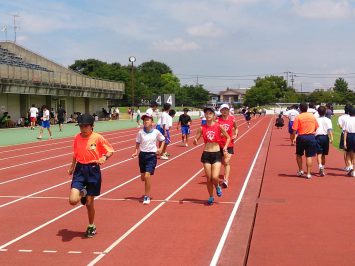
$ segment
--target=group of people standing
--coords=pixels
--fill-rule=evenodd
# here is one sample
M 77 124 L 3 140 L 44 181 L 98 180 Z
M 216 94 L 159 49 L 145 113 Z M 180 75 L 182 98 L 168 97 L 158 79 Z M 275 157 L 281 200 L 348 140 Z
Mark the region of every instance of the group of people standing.
M 89 114 L 83 114 L 78 119 L 78 124 L 81 132 L 74 137 L 74 149 L 72 163 L 68 171 L 69 175 L 73 175 L 69 199 L 70 205 L 75 205 L 79 202 L 86 206 L 88 214 L 89 224 L 86 231 L 86 237 L 93 237 L 96 233 L 96 227 L 94 223 L 95 212 L 94 205 L 94 197 L 100 195 L 101 181 L 100 165 L 113 155 L 114 150 L 109 142 L 100 134 L 93 132 L 94 124 L 94 118 Z M 207 179 L 207 188 L 209 196 L 206 204 L 211 205 L 215 202 L 213 194 L 215 188 L 218 197 L 222 196 L 222 189 L 220 183 L 219 176 L 222 164 L 225 166 L 224 179 L 222 183 L 223 187 L 227 189 L 230 172 L 230 161 L 231 157 L 234 152 L 233 145 L 238 133 L 237 124 L 234 117 L 229 114 L 229 106 L 225 104 L 220 107 L 221 115 L 217 118 L 215 115 L 215 110 L 209 107 L 204 109 L 204 114 L 206 118 L 206 123 L 198 128 L 193 143 L 196 146 L 201 136 L 205 144 L 201 158 Z M 135 148 L 132 158 L 138 157 L 138 162 L 141 180 L 144 181 L 144 191 L 143 204 L 149 204 L 151 200 L 151 176 L 154 174 L 157 163 L 158 156 L 166 156 L 166 148 L 170 141 L 170 135 L 169 131 L 172 126 L 172 119 L 176 113 L 175 110 L 170 110 L 170 104 L 163 105 L 163 111 L 154 129 L 154 119 L 153 114 L 157 107 L 157 103 L 152 103 L 151 107 L 141 117 L 143 124 L 143 128 L 138 131 L 135 141 Z M 189 109 L 185 108 L 184 113 L 180 115 L 177 130 L 181 126 L 182 142 L 183 146 L 188 147 L 188 141 L 190 133 L 191 117 L 187 114 Z
M 320 106 L 317 108 L 310 106 L 306 103 L 301 103 L 299 106 L 295 105 L 282 114 L 289 118 L 288 128 L 290 136 L 291 146 L 296 145 L 296 159 L 298 167 L 297 176 L 306 176 L 309 180 L 312 176 L 311 172 L 312 164 L 312 157 L 317 156 L 317 160 L 319 169 L 319 176 L 325 176 L 325 169 L 326 157 L 329 152 L 329 145 L 334 140 L 332 123 L 330 119 L 333 113 L 329 104 L 325 106 Z M 355 162 L 355 107 L 347 104 L 344 109 L 345 114 L 338 118 L 338 126 L 342 129 L 339 148 L 344 150 L 344 159 L 348 175 L 355 177 L 353 166 Z M 302 158 L 305 154 L 306 160 L 306 174 L 303 170 L 303 162 Z

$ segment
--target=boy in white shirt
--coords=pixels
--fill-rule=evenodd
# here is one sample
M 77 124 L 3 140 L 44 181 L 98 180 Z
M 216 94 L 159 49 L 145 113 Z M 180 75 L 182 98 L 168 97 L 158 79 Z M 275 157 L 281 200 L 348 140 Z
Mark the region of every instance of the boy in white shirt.
M 346 120 L 344 128 L 344 147 L 349 154 L 349 158 L 352 167 L 355 163 L 355 107 L 352 107 L 349 112 L 350 117 Z M 355 177 L 355 172 L 353 168 L 349 169 L 348 175 L 354 177 Z
M 168 119 L 169 115 L 168 113 L 171 107 L 172 106 L 168 103 L 165 103 L 163 106 L 163 110 L 159 119 L 158 120 L 156 128 L 157 129 L 163 134 L 165 138 L 167 137 L 166 132 Z M 161 159 L 168 159 L 164 151 Z M 159 142 L 159 147 L 161 146 L 162 142 Z
M 288 127 L 288 131 L 290 135 L 290 137 L 291 145 L 293 146 L 295 145 L 296 137 L 294 135 L 292 127 L 295 119 L 299 114 L 299 113 L 296 109 L 298 108 L 297 105 L 293 105 L 292 107 L 291 105 L 291 109 L 283 113 L 283 115 L 287 117 L 289 120 Z
M 52 133 L 50 129 L 50 112 L 44 104 L 42 107 L 43 112 L 43 116 L 42 118 L 40 132 L 38 137 L 36 138 L 38 139 L 42 139 L 42 136 L 44 128 L 46 128 L 48 130 L 49 134 L 50 137 L 48 138 L 52 139 Z
M 143 124 L 143 129 L 139 130 L 139 131 L 136 137 L 136 146 L 135 151 L 132 155 L 133 158 L 138 155 L 138 149 L 140 149 L 139 158 L 139 164 L 141 176 L 141 180 L 145 182 L 145 195 L 143 200 L 143 204 L 149 204 L 151 199 L 150 195 L 151 185 L 151 175 L 153 175 L 156 167 L 157 161 L 157 154 L 161 154 L 165 144 L 164 142 L 165 138 L 158 130 L 153 128 L 153 116 L 149 113 L 147 113 L 142 116 Z M 163 143 L 159 149 L 157 148 L 156 143 L 157 140 L 163 142 Z
M 162 152 L 162 157 L 161 155 L 160 159 L 166 160 L 170 159 L 168 157 L 171 155 L 166 152 L 166 150 L 167 146 L 171 143 L 170 136 L 170 129 L 172 128 L 173 120 L 174 115 L 175 117 L 176 111 L 172 109 L 170 109 L 168 114 L 169 114 L 166 118 L 167 123 L 165 129 L 165 145 Z
M 324 106 L 320 106 L 318 109 L 319 118 L 318 116 L 317 121 L 319 125 L 317 129 L 315 134 L 317 143 L 317 159 L 319 166 L 319 172 L 320 176 L 324 176 L 325 174 L 324 170 L 325 164 L 325 156 L 328 155 L 329 151 L 329 143 L 332 143 L 333 141 L 332 123 L 330 119 L 326 117 L 325 116 L 326 112 L 326 108 Z
M 344 129 L 346 121 L 350 116 L 349 113 L 352 107 L 351 105 L 345 105 L 344 110 L 345 113 L 338 118 L 338 125 L 342 130 L 342 131 L 339 144 L 339 149 L 345 150 L 344 151 L 344 156 L 345 168 L 344 170 L 348 172 L 353 168 L 350 159 L 350 155 L 346 150 L 344 146 Z
M 39 111 L 38 108 L 37 109 L 33 103 L 30 109 L 29 108 L 30 118 L 30 122 L 31 130 L 34 130 L 35 124 L 37 119 L 37 115 Z

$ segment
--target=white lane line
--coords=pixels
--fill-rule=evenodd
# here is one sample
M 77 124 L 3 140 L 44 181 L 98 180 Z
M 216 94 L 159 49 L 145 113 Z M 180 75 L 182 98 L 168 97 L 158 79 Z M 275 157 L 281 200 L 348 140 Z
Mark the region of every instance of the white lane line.
M 0 246 L 0 249 L 3 249 L 9 246 L 14 243 L 15 243 L 33 233 L 60 219 L 81 208 L 84 205 L 80 205 L 56 217 L 37 227 L 4 244 Z M 123 186 L 133 181 L 138 178 L 140 178 L 140 175 L 137 175 L 129 180 L 109 190 L 97 197 L 98 198 L 99 198 Z M 168 163 L 197 148 L 201 146 L 203 144 L 200 144 L 186 151 L 167 161 L 163 163 L 158 165 L 157 168 L 158 168 Z M 257 124 L 261 122 L 259 121 L 236 140 L 238 141 L 251 130 L 252 130 Z
M 57 253 L 57 251 L 55 250 L 44 250 L 41 252 L 46 253 Z
M 268 127 L 266 131 L 260 144 L 258 149 L 248 173 L 243 184 L 243 186 L 240 192 L 236 202 L 233 208 L 223 233 L 217 247 L 213 257 L 211 261 L 210 266 L 214 266 L 217 265 L 220 256 L 226 240 L 231 228 L 234 219 L 237 212 L 246 189 L 251 175 L 257 160 L 259 156 L 259 154 L 263 145 L 267 134 L 268 134 L 271 123 L 274 120 L 270 120 Z
M 20 252 L 29 253 L 33 251 L 31 250 L 27 250 L 21 249 L 17 251 Z
M 105 249 L 104 253 L 98 256 L 87 265 L 90 266 L 94 265 L 98 262 L 108 253 L 113 249 L 143 223 L 163 206 L 167 203 L 166 202 L 162 202 L 139 221 L 114 242 L 106 249 Z M 165 200 L 168 201 L 182 189 L 189 183 L 198 175 L 203 171 L 203 168 L 202 168 L 197 172 L 182 185 L 166 198 Z
M 0 252 L 4 252 L 8 251 L 8 249 L 0 249 Z
M 81 251 L 68 251 L 68 254 L 80 254 L 83 252 Z

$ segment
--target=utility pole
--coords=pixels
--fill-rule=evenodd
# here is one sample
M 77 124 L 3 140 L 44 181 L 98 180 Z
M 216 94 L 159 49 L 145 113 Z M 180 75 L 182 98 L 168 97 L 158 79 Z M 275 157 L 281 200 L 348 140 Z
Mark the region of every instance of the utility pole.
M 288 88 L 288 75 L 292 72 L 288 71 L 285 71 L 287 72 L 283 72 L 286 74 L 286 78 L 287 86 Z
M 12 17 L 13 15 L 13 21 L 14 37 L 14 43 L 16 43 L 17 35 L 17 31 L 18 27 L 16 25 L 16 17 L 21 17 L 17 14 L 13 14 Z
M 291 80 L 292 88 L 294 88 L 294 84 L 293 86 L 294 83 L 294 79 L 295 75 L 294 76 L 293 72 L 291 72 Z
M 199 84 L 198 78 L 199 79 L 198 75 L 197 74 L 196 81 L 196 88 Z

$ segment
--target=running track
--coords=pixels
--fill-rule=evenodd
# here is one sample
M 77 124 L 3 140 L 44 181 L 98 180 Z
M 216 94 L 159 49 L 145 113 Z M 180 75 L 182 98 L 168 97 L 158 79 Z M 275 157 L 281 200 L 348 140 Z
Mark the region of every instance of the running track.
M 265 154 L 270 139 L 273 117 L 267 116 L 252 120 L 251 128 L 247 128 L 242 117 L 237 117 L 239 128 L 239 136 L 235 146 L 236 153 L 232 160 L 232 174 L 229 188 L 223 191 L 223 196 L 212 206 L 206 206 L 205 202 L 208 197 L 200 159 L 203 145 L 184 147 L 180 146 L 180 132 L 172 129 L 172 144 L 168 149 L 172 159 L 165 161 L 159 160 L 152 184 L 152 203 L 145 207 L 141 202 L 145 184 L 140 181 L 137 159 L 130 159 L 134 149 L 137 128 L 103 133 L 117 151 L 102 167 L 103 181 L 101 194 L 96 201 L 96 214 L 95 223 L 99 232 L 93 239 L 85 239 L 84 234 L 87 224 L 86 209 L 79 205 L 73 207 L 68 204 L 71 177 L 66 174 L 72 155 L 72 144 L 73 138 L 45 141 L 0 148 L 0 219 L 2 227 L 0 234 L 0 265 L 94 265 L 206 265 L 210 264 L 233 265 L 240 259 L 234 243 L 239 243 L 235 236 L 239 234 L 248 238 L 249 229 L 235 229 L 234 217 L 243 213 L 243 206 L 239 209 L 240 204 L 251 176 L 262 172 L 264 165 L 260 162 Z M 192 128 L 192 138 L 197 127 L 196 122 Z

